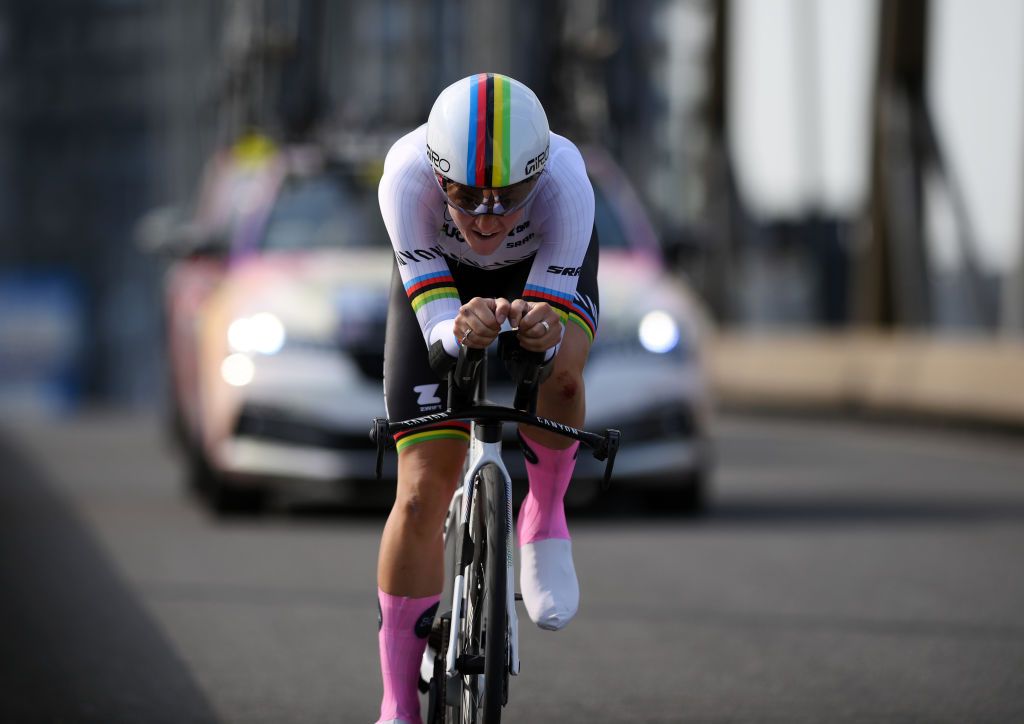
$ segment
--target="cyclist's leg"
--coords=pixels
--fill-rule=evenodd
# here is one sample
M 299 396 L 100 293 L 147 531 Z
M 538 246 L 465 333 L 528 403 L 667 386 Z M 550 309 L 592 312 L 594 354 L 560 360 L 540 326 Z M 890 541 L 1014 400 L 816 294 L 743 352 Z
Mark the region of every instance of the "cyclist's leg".
M 438 594 L 443 584 L 442 526 L 447 508 L 461 473 L 466 451 L 466 441 L 462 439 L 440 439 L 413 444 L 399 453 L 398 472 L 398 485 L 395 502 L 384 529 L 378 564 L 378 584 L 382 590 L 392 595 L 420 597 Z
M 419 700 L 417 692 L 417 673 L 443 586 L 443 553 L 442 530 L 444 517 L 462 467 L 466 446 L 463 440 L 440 439 L 413 445 L 399 453 L 398 491 L 383 534 L 378 565 L 378 593 L 380 608 L 379 647 L 383 685 L 380 721 L 397 720 L 419 722 Z
M 420 722 L 417 673 L 442 586 L 443 562 L 441 535 L 445 511 L 462 468 L 468 438 L 467 427 L 459 423 L 411 433 L 396 440 L 398 451 L 398 483 L 395 503 L 384 530 L 378 563 L 379 641 L 383 687 L 380 721 Z M 430 368 L 423 338 L 396 271 L 393 279 L 385 348 L 385 394 L 388 413 L 392 419 L 408 419 L 438 409 L 447 392 Z
M 597 328 L 599 316 L 599 297 L 597 280 L 599 256 L 599 245 L 595 227 L 578 279 L 574 302 L 565 319 L 565 332 L 549 378 L 541 385 L 538 397 L 538 415 L 581 428 L 585 417 L 585 394 L 583 373 Z M 554 450 L 563 450 L 577 445 L 568 438 L 536 428 L 528 428 L 527 437 L 543 447 Z
M 529 480 L 529 491 L 520 509 L 517 524 L 521 563 L 520 579 L 524 602 L 532 620 L 543 628 L 554 630 L 564 627 L 575 614 L 579 604 L 579 589 L 572 559 L 570 536 L 566 521 L 563 500 L 573 473 L 578 443 L 538 428 L 522 427 L 520 432 Z M 577 291 L 576 310 L 569 315 L 562 343 L 553 363 L 553 372 L 539 390 L 537 414 L 576 427 L 582 427 L 585 415 L 585 391 L 583 374 L 598 319 L 597 266 L 598 247 L 595 235 L 582 268 Z
M 552 373 L 541 386 L 538 395 L 537 414 L 574 427 L 582 427 L 585 416 L 585 390 L 583 373 L 589 354 L 591 343 L 589 336 L 577 325 L 570 322 L 566 328 L 560 348 L 552 363 Z M 527 438 L 550 449 L 565 449 L 577 444 L 569 438 L 534 427 L 524 428 Z
M 517 523 L 517 531 L 520 550 L 520 581 L 524 602 L 531 619 L 541 628 L 556 630 L 564 627 L 576 614 L 579 604 L 579 587 L 572 560 L 570 536 L 567 525 L 563 500 L 571 479 L 579 443 L 574 441 L 565 447 L 565 438 L 549 436 L 536 428 L 524 428 L 520 432 L 529 481 L 529 491 L 520 508 Z M 538 414 L 578 428 L 582 424 L 585 410 L 582 371 L 590 341 L 575 325 L 569 325 L 555 361 L 553 373 L 542 386 L 538 399 Z

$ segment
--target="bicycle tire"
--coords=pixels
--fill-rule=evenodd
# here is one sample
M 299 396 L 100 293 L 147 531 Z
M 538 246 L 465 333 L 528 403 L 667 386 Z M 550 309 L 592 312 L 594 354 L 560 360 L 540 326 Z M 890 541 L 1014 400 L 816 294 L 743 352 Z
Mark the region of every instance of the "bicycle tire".
M 508 567 L 511 562 L 511 510 L 510 491 L 505 477 L 497 465 L 485 465 L 480 472 L 480 480 L 487 493 L 485 500 L 486 505 L 487 577 L 485 592 L 485 604 L 488 617 L 485 648 L 484 724 L 499 724 L 503 707 L 507 700 L 509 650 L 507 597 Z
M 465 674 L 461 677 L 462 691 L 459 702 L 450 702 L 461 724 L 499 724 L 502 708 L 507 699 L 508 653 L 507 626 L 507 595 L 508 517 L 510 503 L 505 479 L 497 465 L 485 465 L 478 473 L 471 503 L 469 535 L 473 543 L 473 553 L 466 579 L 466 611 L 460 626 L 461 652 L 483 662 L 483 688 L 479 687 L 480 679 L 477 674 Z

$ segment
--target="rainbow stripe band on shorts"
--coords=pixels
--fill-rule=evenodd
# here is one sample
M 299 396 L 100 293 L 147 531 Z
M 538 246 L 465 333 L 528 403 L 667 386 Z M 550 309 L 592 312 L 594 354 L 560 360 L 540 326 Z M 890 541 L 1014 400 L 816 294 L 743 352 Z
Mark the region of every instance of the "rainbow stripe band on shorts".
M 396 450 L 400 452 L 409 447 L 418 443 L 441 439 L 453 439 L 468 442 L 470 433 L 470 423 L 459 421 L 451 421 L 412 431 L 406 431 L 397 433 L 393 436 L 396 444 Z
M 593 326 L 587 322 L 586 318 L 575 313 L 571 313 L 567 315 L 567 321 L 575 324 L 582 329 L 587 336 L 590 343 L 593 343 L 595 335 L 595 331 Z

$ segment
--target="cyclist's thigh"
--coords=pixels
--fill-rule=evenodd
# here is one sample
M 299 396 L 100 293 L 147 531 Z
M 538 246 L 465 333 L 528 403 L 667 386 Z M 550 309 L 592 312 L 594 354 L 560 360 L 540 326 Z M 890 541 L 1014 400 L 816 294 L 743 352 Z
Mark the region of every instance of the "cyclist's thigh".
M 562 370 L 575 370 L 581 372 L 586 364 L 591 346 L 591 339 L 579 326 L 569 323 L 566 328 L 559 350 L 554 360 L 553 372 L 557 373 Z
M 387 323 L 384 358 L 384 384 L 386 411 L 390 420 L 399 421 L 443 411 L 447 403 L 447 382 L 435 374 L 430 365 L 426 346 L 417 319 L 405 293 L 397 265 L 393 271 Z M 400 458 L 405 449 L 427 441 L 445 440 L 468 441 L 469 423 L 457 421 L 438 425 L 408 433 L 399 433 L 395 439 Z
M 399 502 L 414 500 L 426 509 L 445 507 L 461 475 L 468 446 L 466 441 L 453 439 L 424 440 L 407 446 L 398 455 L 398 479 L 397 498 Z

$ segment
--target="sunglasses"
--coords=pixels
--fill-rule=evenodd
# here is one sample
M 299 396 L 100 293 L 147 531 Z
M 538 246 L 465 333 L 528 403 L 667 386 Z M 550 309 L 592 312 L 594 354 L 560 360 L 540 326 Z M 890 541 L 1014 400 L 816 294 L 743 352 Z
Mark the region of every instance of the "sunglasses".
M 508 186 L 493 188 L 480 188 L 457 183 L 435 172 L 436 178 L 450 205 L 467 214 L 475 216 L 487 214 L 504 215 L 519 209 L 529 201 L 537 187 L 540 172 L 524 180 Z

